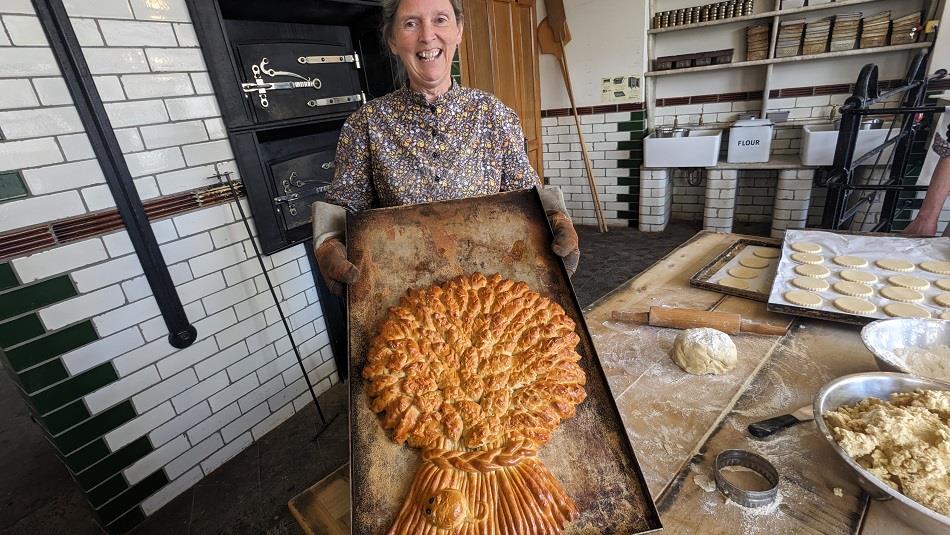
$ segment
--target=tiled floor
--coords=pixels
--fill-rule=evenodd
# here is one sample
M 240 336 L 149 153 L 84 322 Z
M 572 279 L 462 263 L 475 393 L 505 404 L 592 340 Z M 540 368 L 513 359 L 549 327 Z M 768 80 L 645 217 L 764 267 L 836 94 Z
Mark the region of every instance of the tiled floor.
M 297 414 L 168 505 L 134 531 L 138 534 L 182 535 L 223 533 L 276 535 L 302 533 L 286 508 L 288 500 L 344 463 L 348 457 L 346 402 L 346 384 L 340 384 L 321 396 L 321 404 L 332 424 L 315 439 L 316 412 L 313 406 Z M 83 535 L 102 532 L 94 523 L 89 506 L 30 418 L 27 408 L 5 373 L 0 373 L 0 412 L 3 416 L 0 433 L 0 535 L 65 533 Z M 589 227 L 579 227 L 582 256 L 573 284 L 581 307 L 587 305 L 646 268 L 698 231 L 695 224 L 673 223 L 664 233 L 644 234 L 632 228 L 612 228 L 604 235 Z

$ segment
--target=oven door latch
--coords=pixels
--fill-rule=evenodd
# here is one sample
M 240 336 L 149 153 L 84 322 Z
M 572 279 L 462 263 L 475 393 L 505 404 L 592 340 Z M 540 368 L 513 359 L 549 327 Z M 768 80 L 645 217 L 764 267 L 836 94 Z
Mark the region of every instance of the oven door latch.
M 296 201 L 300 199 L 300 190 L 294 191 L 294 188 L 302 188 L 309 184 L 319 184 L 315 187 L 309 189 L 304 193 L 316 194 L 326 192 L 329 188 L 330 184 L 327 180 L 313 179 L 299 179 L 296 171 L 293 171 L 288 178 L 281 181 L 284 194 L 273 198 L 273 203 L 276 205 L 287 204 L 287 209 L 291 216 L 297 216 L 297 210 Z M 326 162 L 320 166 L 325 170 L 331 169 L 335 166 L 333 162 Z
M 307 89 L 320 90 L 322 86 L 321 80 L 315 77 L 311 78 L 292 72 L 268 68 L 269 59 L 265 57 L 261 59 L 260 63 L 251 67 L 254 83 L 241 83 L 242 92 L 247 93 L 257 93 L 261 107 L 267 108 L 269 104 L 267 93 L 271 91 L 284 90 Z M 359 58 L 357 54 L 340 56 L 305 56 L 297 58 L 299 63 L 307 64 L 354 63 L 356 68 L 360 68 Z M 358 101 L 365 102 L 365 97 L 361 94 L 309 100 L 306 104 L 310 107 L 317 107 Z M 265 81 L 264 76 L 274 78 L 282 76 L 297 79 L 292 81 Z

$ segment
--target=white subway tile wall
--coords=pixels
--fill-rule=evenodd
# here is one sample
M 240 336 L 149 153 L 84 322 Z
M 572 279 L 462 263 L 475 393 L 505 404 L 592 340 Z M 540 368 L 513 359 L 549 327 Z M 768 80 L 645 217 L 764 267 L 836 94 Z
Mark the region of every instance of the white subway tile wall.
M 62 376 L 36 394 L 41 417 L 70 402 L 82 416 L 51 432 L 69 467 L 88 492 L 118 473 L 124 480 L 115 496 L 148 484 L 148 497 L 128 510 L 99 515 L 103 524 L 132 522 L 155 511 L 306 405 L 310 395 L 250 246 L 250 240 L 233 203 L 205 208 L 152 224 L 187 314 L 198 330 L 198 341 L 182 351 L 169 346 L 166 328 L 125 230 L 13 259 L 8 264 L 18 285 L 66 284 L 64 297 L 0 320 L 23 320 L 34 313 L 45 338 L 86 331 L 86 342 L 15 370 L 29 373 L 34 365 L 62 367 Z M 65 4 L 130 169 L 142 198 L 170 194 L 215 184 L 209 176 L 237 168 L 184 0 L 65 0 Z M 0 232 L 25 228 L 115 205 L 29 0 L 0 0 L 0 171 L 19 171 L 30 195 L 0 203 Z M 325 325 L 303 244 L 264 259 L 318 394 L 338 381 Z M 107 431 L 75 439 L 91 417 L 124 413 Z M 105 474 L 101 467 L 121 448 L 139 448 L 139 454 Z M 95 473 L 73 455 L 79 446 L 100 450 Z

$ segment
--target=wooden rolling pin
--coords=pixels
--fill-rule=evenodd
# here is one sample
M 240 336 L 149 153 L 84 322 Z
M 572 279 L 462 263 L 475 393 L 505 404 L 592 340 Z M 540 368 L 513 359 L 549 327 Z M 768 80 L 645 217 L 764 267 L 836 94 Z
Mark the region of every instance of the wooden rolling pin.
M 708 327 L 716 329 L 731 335 L 741 333 L 748 333 L 780 336 L 785 334 L 788 325 L 781 325 L 743 320 L 739 314 L 691 309 L 652 306 L 648 312 L 635 312 L 615 310 L 611 315 L 611 319 L 618 321 L 646 324 L 653 326 L 682 329 L 702 327 Z

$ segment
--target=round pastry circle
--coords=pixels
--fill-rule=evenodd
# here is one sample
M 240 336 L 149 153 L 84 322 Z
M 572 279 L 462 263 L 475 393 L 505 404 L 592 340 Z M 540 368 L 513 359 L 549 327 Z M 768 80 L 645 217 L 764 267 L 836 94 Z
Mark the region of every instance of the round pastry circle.
M 855 270 L 841 270 L 838 274 L 842 279 L 853 282 L 864 283 L 873 283 L 878 281 L 878 277 L 873 273 Z
M 894 275 L 887 278 L 887 280 L 891 285 L 920 290 L 926 289 L 930 285 L 928 281 L 919 277 L 908 275 Z
M 855 256 L 845 255 L 834 256 L 833 261 L 834 263 L 842 266 L 855 268 L 867 266 L 868 262 L 863 258 Z
M 934 284 L 940 289 L 950 291 L 950 279 L 940 279 L 934 282 Z
M 833 289 L 837 292 L 846 295 L 852 296 L 865 297 L 873 295 L 873 288 L 861 283 L 848 281 L 842 281 L 834 284 Z
M 794 253 L 790 256 L 793 261 L 805 264 L 820 264 L 824 262 L 824 258 L 820 255 L 809 253 L 800 253 Z
M 724 277 L 718 281 L 718 284 L 725 286 L 734 288 L 739 289 L 749 289 L 749 284 L 747 280 L 740 279 L 731 277 Z
M 939 274 L 950 274 L 950 262 L 944 261 L 925 261 L 920 264 L 920 268 L 926 271 Z
M 924 297 L 923 294 L 916 290 L 908 288 L 889 286 L 881 289 L 880 294 L 881 296 L 891 300 L 903 302 L 918 302 L 923 301 Z
M 796 251 L 800 252 L 811 253 L 816 254 L 821 252 L 822 248 L 819 244 L 808 242 L 797 242 L 791 244 L 791 248 Z
M 845 312 L 864 315 L 872 313 L 876 311 L 876 306 L 867 300 L 856 297 L 848 296 L 840 297 L 834 300 L 835 307 Z
M 943 293 L 934 297 L 934 302 L 941 306 L 946 307 L 950 307 L 950 293 Z
M 917 305 L 906 303 L 890 303 L 883 307 L 884 312 L 890 316 L 895 317 L 922 318 L 929 318 L 930 314 L 927 310 Z
M 782 255 L 780 249 L 769 247 L 758 247 L 753 250 L 753 254 L 761 258 L 772 259 L 778 258 Z
M 909 261 L 898 259 L 880 259 L 875 261 L 875 264 L 879 267 L 886 270 L 902 272 L 907 272 L 915 270 L 915 265 Z
M 752 279 L 757 278 L 761 270 L 754 269 L 742 266 L 736 266 L 729 269 L 728 274 L 734 277 L 742 279 Z
M 489 276 L 478 273 L 460 276 L 441 284 L 408 291 L 388 313 L 377 334 L 371 341 L 362 375 L 366 381 L 372 411 L 382 414 L 381 425 L 392 432 L 392 441 L 424 449 L 487 449 L 523 439 L 538 446 L 545 444 L 562 420 L 574 416 L 576 406 L 586 398 L 584 372 L 578 364 L 576 325 L 560 305 L 530 289 L 526 283 L 506 279 L 497 274 Z
M 796 277 L 791 280 L 792 285 L 805 290 L 816 291 L 823 291 L 829 289 L 829 284 L 825 280 L 809 277 Z
M 751 256 L 740 259 L 739 263 L 743 266 L 755 269 L 761 269 L 770 265 L 770 261 L 766 259 L 754 256 Z
M 813 292 L 802 290 L 791 290 L 784 293 L 785 299 L 794 304 L 806 307 L 815 307 L 820 306 L 823 301 L 821 297 Z
M 818 278 L 825 278 L 830 275 L 830 271 L 826 268 L 822 266 L 810 264 L 803 264 L 795 267 L 794 270 L 797 274 L 809 277 Z
M 711 328 L 692 328 L 684 330 L 678 334 L 674 342 L 671 358 L 680 368 L 689 373 L 697 375 L 710 374 L 717 375 L 734 368 L 737 362 L 737 348 L 727 333 Z
M 946 320 L 950 320 L 950 311 L 948 311 L 940 314 L 939 319 Z

